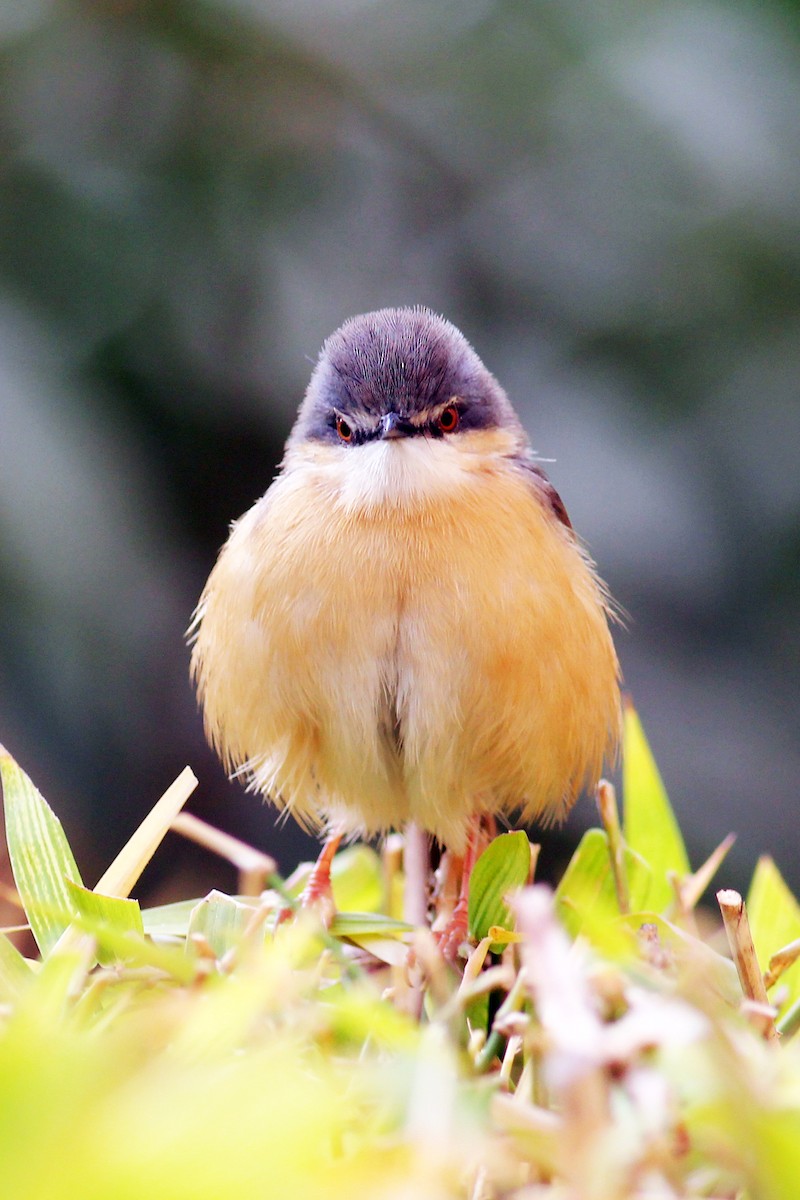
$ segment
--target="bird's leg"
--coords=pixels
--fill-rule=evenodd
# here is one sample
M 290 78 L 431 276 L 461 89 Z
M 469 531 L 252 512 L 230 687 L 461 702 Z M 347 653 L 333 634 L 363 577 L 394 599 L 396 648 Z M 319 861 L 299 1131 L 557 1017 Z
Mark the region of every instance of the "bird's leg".
M 421 827 L 410 822 L 405 829 L 404 860 L 405 884 L 403 918 L 412 925 L 421 926 L 427 925 L 428 913 L 430 858 L 430 848 L 428 836 Z
M 327 837 L 303 889 L 299 904 L 301 909 L 316 911 L 326 927 L 330 926 L 336 913 L 331 881 L 331 868 L 334 857 L 343 837 L 343 833 L 334 833 Z M 280 909 L 277 920 L 279 924 L 289 919 L 294 912 L 290 907 Z
M 330 925 L 336 912 L 331 881 L 331 869 L 332 863 L 343 837 L 342 833 L 335 833 L 326 838 L 303 891 L 300 902 L 302 909 L 312 909 L 318 912 L 326 926 Z
M 443 929 L 435 932 L 441 953 L 447 961 L 455 963 L 461 944 L 466 940 L 468 933 L 468 913 L 469 891 L 471 875 L 484 841 L 482 816 L 474 814 L 469 820 L 466 851 L 462 858 L 453 857 L 452 869 L 457 870 L 460 862 L 461 876 L 457 901 L 451 915 Z

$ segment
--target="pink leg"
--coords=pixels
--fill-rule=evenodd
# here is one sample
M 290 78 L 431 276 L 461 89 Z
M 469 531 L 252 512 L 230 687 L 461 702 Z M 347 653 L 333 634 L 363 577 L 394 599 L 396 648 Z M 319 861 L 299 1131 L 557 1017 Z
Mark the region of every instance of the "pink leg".
M 301 907 L 305 909 L 314 909 L 319 913 L 326 926 L 330 924 L 336 912 L 331 883 L 331 868 L 334 857 L 342 840 L 342 834 L 333 834 L 326 839 L 306 884 L 301 899 Z
M 446 926 L 436 934 L 440 950 L 445 960 L 452 963 L 456 962 L 461 944 L 468 938 L 468 912 L 469 890 L 471 874 L 482 847 L 482 821 L 480 816 L 474 816 L 470 818 L 466 851 L 462 859 L 461 876 L 458 898 L 452 914 Z
M 326 926 L 330 925 L 336 913 L 331 883 L 331 864 L 342 839 L 343 834 L 333 834 L 326 839 L 309 876 L 300 899 L 300 909 L 316 910 Z M 277 922 L 281 924 L 290 919 L 294 910 L 289 907 L 283 907 L 278 911 Z

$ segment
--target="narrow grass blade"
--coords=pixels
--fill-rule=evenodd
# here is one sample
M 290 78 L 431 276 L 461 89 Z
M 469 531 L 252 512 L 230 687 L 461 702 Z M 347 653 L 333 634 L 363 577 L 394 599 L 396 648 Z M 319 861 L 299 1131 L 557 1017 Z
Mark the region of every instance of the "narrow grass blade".
M 264 889 L 267 880 L 276 870 L 276 863 L 269 855 L 191 814 L 181 812 L 172 820 L 172 829 L 230 862 L 239 871 L 239 892 L 251 897 L 258 897 Z
M 48 954 L 70 923 L 74 912 L 67 888 L 66 879 L 81 884 L 80 874 L 61 823 L 33 783 L 8 753 L 0 746 L 0 775 L 2 779 L 8 848 L 16 887 L 36 941 L 43 956 Z

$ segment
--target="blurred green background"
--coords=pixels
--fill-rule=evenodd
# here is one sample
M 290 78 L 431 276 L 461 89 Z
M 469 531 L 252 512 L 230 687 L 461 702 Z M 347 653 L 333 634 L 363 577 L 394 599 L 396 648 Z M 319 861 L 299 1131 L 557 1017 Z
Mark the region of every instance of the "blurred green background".
M 425 302 L 458 324 L 512 396 L 572 516 L 631 621 L 617 639 L 625 672 L 697 862 L 731 828 L 741 835 L 725 879 L 742 881 L 759 851 L 772 851 L 789 877 L 799 883 L 800 634 L 800 7 L 796 2 L 388 0 L 1 0 L 0 28 L 0 735 L 58 809 L 90 881 L 186 761 L 202 778 L 195 811 L 274 850 L 287 871 L 302 850 L 299 834 L 227 782 L 205 747 L 188 678 L 184 628 L 228 525 L 268 486 L 322 339 L 349 315 L 385 304 Z M 196 869 L 174 839 L 160 861 L 168 875 Z M 585 801 L 560 837 L 573 841 L 593 812 Z

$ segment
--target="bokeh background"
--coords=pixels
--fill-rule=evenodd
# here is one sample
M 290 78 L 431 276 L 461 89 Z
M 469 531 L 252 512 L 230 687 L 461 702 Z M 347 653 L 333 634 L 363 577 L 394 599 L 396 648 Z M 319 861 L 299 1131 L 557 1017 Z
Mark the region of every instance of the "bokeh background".
M 800 884 L 800 470 L 800 7 L 795 0 L 716 3 L 699 0 L 149 0 L 2 0 L 0 19 L 0 735 L 60 812 L 89 883 L 187 761 L 202 779 L 192 810 L 275 851 L 286 871 L 306 849 L 298 834 L 226 780 L 206 749 L 189 683 L 183 631 L 227 527 L 268 485 L 322 339 L 350 314 L 389 304 L 424 302 L 459 324 L 511 395 L 570 512 L 631 620 L 617 639 L 624 669 L 697 863 L 730 828 L 740 835 L 724 877 L 741 885 L 763 850 Z M 155 895 L 200 869 L 207 884 L 228 884 L 221 866 L 193 860 L 173 837 L 146 878 Z M 555 843 L 574 841 L 593 810 L 585 801 Z

